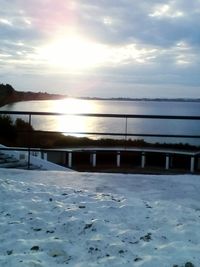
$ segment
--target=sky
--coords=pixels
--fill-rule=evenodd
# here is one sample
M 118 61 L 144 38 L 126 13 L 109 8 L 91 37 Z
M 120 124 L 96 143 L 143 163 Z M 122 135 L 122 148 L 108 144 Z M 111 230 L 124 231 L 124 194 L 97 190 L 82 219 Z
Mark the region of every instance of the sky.
M 179 97 L 200 98 L 200 0 L 139 0 L 57 0 L 0 0 L 0 83 L 10 83 L 17 90 L 30 91 L 39 91 L 51 93 L 60 93 L 73 96 L 124 97 L 156 97 L 161 98 L 165 97 L 174 98 Z

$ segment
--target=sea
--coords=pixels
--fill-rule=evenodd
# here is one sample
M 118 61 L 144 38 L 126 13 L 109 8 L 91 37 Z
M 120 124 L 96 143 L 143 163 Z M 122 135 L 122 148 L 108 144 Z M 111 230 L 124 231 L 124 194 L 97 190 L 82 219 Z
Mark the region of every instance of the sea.
M 56 100 L 28 101 L 15 103 L 3 106 L 0 110 L 13 111 L 28 111 L 64 113 L 66 115 L 58 116 L 32 116 L 31 121 L 35 130 L 56 131 L 62 132 L 66 135 L 85 136 L 92 138 L 116 138 L 120 139 L 126 136 L 112 136 L 94 135 L 90 133 L 126 133 L 136 134 L 136 136 L 128 136 L 125 138 L 135 139 L 143 139 L 148 142 L 173 143 L 186 143 L 200 146 L 200 139 L 192 138 L 146 137 L 137 136 L 137 134 L 155 134 L 200 135 L 200 120 L 183 120 L 139 119 L 137 118 L 125 120 L 124 118 L 108 118 L 75 116 L 71 114 L 87 113 L 110 114 L 130 114 L 153 115 L 175 115 L 200 116 L 200 102 L 190 101 L 158 101 L 136 100 L 132 101 L 112 100 L 93 100 L 70 98 L 66 98 L 68 99 Z M 28 122 L 28 116 L 23 115 L 21 118 Z M 15 120 L 17 116 L 13 116 L 13 120 Z

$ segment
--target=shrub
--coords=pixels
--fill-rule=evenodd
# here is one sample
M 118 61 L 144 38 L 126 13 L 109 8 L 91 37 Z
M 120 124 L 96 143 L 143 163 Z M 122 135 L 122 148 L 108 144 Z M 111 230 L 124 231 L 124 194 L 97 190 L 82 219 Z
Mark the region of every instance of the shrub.
M 6 140 L 11 140 L 15 138 L 16 138 L 16 129 L 10 116 L 5 115 L 1 115 L 3 116 L 0 116 L 0 137 Z

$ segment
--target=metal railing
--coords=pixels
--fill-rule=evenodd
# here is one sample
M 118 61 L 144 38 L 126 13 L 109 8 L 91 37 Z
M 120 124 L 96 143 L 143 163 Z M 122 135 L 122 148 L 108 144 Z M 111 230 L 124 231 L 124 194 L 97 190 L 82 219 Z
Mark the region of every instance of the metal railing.
M 149 115 L 127 114 L 110 114 L 88 113 L 76 113 L 72 114 L 67 113 L 45 112 L 39 112 L 19 111 L 0 111 L 0 115 L 24 115 L 28 116 L 28 122 L 31 127 L 32 121 L 32 117 L 35 116 L 74 116 L 103 118 L 121 118 L 125 120 L 125 124 L 124 131 L 122 132 L 90 132 L 68 131 L 41 131 L 44 132 L 59 133 L 76 135 L 74 134 L 87 135 L 85 136 L 91 135 L 118 136 L 122 136 L 126 137 L 128 136 L 149 137 L 159 137 L 182 138 L 200 138 L 200 134 L 196 135 L 186 134 L 167 134 L 145 133 L 136 133 L 128 132 L 128 119 L 143 119 L 166 120 L 177 120 L 200 121 L 200 116 L 196 116 L 164 115 Z
M 84 131 L 86 132 L 74 131 L 62 131 L 40 130 L 28 131 L 30 134 L 39 132 L 48 133 L 58 133 L 71 135 L 98 136 L 120 136 L 125 138 L 126 141 L 128 137 L 154 137 L 161 138 L 159 137 L 174 138 L 185 138 L 200 139 L 200 134 L 169 134 L 147 133 L 148 132 L 142 133 L 134 133 L 128 131 L 128 124 L 130 119 L 142 119 L 165 120 L 175 120 L 196 121 L 200 121 L 200 116 L 196 116 L 164 115 L 149 115 L 127 114 L 110 114 L 88 113 L 79 113 L 71 114 L 67 113 L 45 112 L 40 112 L 18 111 L 0 111 L 0 115 L 19 116 L 28 116 L 28 122 L 29 126 L 32 126 L 32 118 L 36 116 L 44 117 L 45 116 L 72 116 L 100 118 L 113 118 L 124 119 L 124 129 L 120 132 L 90 132 Z M 30 152 L 35 149 L 30 146 L 21 149 L 28 151 L 28 165 L 30 165 Z

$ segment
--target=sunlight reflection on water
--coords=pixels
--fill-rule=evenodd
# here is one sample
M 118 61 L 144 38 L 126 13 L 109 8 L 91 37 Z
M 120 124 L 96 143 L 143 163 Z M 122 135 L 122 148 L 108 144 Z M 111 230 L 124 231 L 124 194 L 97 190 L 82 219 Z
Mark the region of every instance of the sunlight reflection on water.
M 69 115 L 60 116 L 57 117 L 54 124 L 54 129 L 55 127 L 58 131 L 65 132 L 86 132 L 93 129 L 92 125 L 94 126 L 94 120 L 92 124 L 91 125 L 91 119 L 87 117 L 77 116 L 70 116 L 70 115 L 71 114 L 92 113 L 97 113 L 99 112 L 96 107 L 94 103 L 91 101 L 85 102 L 81 100 L 77 99 L 70 98 L 59 101 L 56 101 L 52 103 L 52 109 L 56 112 L 64 113 L 69 114 Z M 80 136 L 79 134 L 75 134 L 73 135 Z
M 71 116 L 70 114 L 88 113 L 96 113 L 103 114 L 107 113 L 112 114 L 136 114 L 159 115 L 187 115 L 200 116 L 200 102 L 171 102 L 149 101 L 114 101 L 88 100 L 68 98 L 61 100 L 39 101 L 20 102 L 5 106 L 0 108 L 1 110 L 16 111 L 31 111 L 63 113 L 66 115 L 58 116 L 32 116 L 32 122 L 34 129 L 38 130 L 72 132 L 77 136 L 85 136 L 73 132 L 99 132 L 99 133 L 110 132 L 116 133 L 118 132 L 125 133 L 125 119 L 75 116 Z M 175 134 L 180 134 L 199 135 L 200 129 L 200 121 L 157 120 L 137 119 L 128 119 L 128 132 L 133 133 Z M 198 144 L 200 143 L 199 139 L 194 140 L 188 139 L 189 140 L 176 139 L 175 142 L 188 142 Z M 29 117 L 22 116 L 23 119 L 27 121 Z M 119 138 L 125 138 L 119 136 L 115 137 L 111 136 L 106 137 Z M 146 138 L 144 139 L 151 142 L 152 138 Z M 173 139 L 161 139 L 168 142 Z M 98 138 L 96 136 L 88 135 L 88 137 Z M 142 139 L 142 137 L 136 137 L 136 139 Z M 158 138 L 153 140 L 159 141 Z

